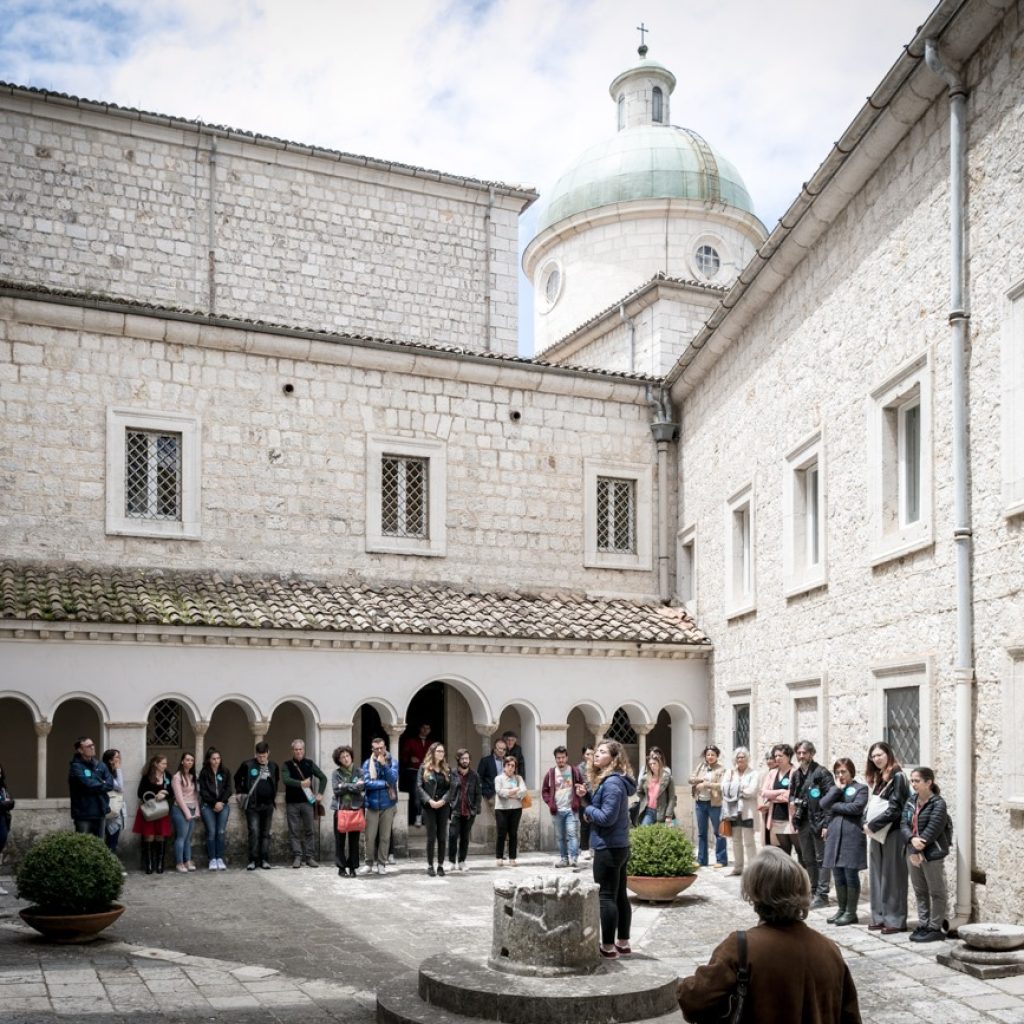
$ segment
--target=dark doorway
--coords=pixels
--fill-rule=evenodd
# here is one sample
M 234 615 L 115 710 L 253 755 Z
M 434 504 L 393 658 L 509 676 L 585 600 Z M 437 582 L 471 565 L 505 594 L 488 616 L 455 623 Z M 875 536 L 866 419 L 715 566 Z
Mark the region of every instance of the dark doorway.
M 407 728 L 402 737 L 418 735 L 420 726 L 425 723 L 431 725 L 430 742 L 444 742 L 446 683 L 436 681 L 428 684 L 418 691 L 411 700 L 406 713 Z
M 383 727 L 379 712 L 371 705 L 365 704 L 361 707 L 360 730 L 360 750 L 358 754 L 360 765 L 369 759 L 373 737 L 381 736 L 390 743 L 387 732 Z

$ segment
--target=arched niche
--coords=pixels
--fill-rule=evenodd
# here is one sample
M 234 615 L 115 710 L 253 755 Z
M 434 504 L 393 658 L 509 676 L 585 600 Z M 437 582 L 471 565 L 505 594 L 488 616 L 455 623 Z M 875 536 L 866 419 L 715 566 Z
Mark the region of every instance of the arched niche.
M 2 696 L 0 702 L 0 761 L 4 765 L 8 790 L 14 799 L 33 799 L 37 798 L 38 776 L 37 739 L 34 727 L 35 719 L 32 708 L 26 700 L 12 696 Z
M 47 744 L 46 797 L 51 798 L 68 797 L 68 766 L 74 756 L 76 740 L 84 736 L 92 739 L 96 746 L 96 758 L 101 756 L 105 739 L 100 713 L 94 705 L 85 699 L 76 697 L 65 700 L 56 707 L 52 720 L 53 724 Z
M 232 773 L 237 770 L 240 764 L 252 756 L 254 740 L 251 724 L 256 720 L 256 714 L 252 706 L 237 699 L 228 698 L 218 704 L 210 716 L 208 729 L 205 739 L 205 747 L 215 747 L 220 751 L 223 763 Z

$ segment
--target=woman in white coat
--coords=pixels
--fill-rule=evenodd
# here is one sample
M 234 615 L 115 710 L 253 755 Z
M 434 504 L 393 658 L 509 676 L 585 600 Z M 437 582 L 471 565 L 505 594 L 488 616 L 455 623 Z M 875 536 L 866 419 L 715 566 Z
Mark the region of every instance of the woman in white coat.
M 732 767 L 722 779 L 722 820 L 730 823 L 734 867 L 731 875 L 742 875 L 745 864 L 751 863 L 755 855 L 755 820 L 759 819 L 757 808 L 759 789 L 759 773 L 750 763 L 749 750 L 743 746 L 735 748 Z

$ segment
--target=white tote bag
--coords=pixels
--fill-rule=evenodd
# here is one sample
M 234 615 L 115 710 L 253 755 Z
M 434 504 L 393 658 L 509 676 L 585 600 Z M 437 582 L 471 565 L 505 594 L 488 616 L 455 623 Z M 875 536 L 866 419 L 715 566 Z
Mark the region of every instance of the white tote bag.
M 891 780 L 879 794 L 872 794 L 869 798 L 864 819 L 866 825 L 887 811 L 889 806 L 889 801 L 887 793 L 892 784 Z M 870 838 L 879 843 L 884 843 L 891 826 L 891 822 L 877 831 L 869 833 Z

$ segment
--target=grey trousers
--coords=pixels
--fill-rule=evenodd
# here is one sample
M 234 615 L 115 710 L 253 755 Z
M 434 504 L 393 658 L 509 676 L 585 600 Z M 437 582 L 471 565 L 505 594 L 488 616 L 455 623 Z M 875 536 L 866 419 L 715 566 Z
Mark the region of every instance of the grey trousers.
M 869 853 L 870 902 L 872 923 L 894 928 L 906 929 L 907 913 L 908 875 L 904 852 L 904 843 L 898 827 L 892 826 L 883 844 L 868 839 Z
M 293 858 L 301 858 L 305 860 L 315 860 L 315 821 L 313 805 L 304 799 L 302 802 L 286 803 L 286 812 L 290 846 Z
M 907 855 L 907 866 L 916 899 L 920 926 L 936 931 L 941 930 L 947 917 L 947 893 L 944 866 L 944 859 L 933 861 L 922 860 L 920 866 L 914 866 Z
M 365 841 L 366 864 L 372 867 L 375 862 L 381 865 L 386 865 L 391 838 L 392 826 L 397 804 L 384 810 L 365 809 L 366 824 Z
M 810 825 L 804 825 L 799 830 L 798 857 L 809 877 L 812 895 L 828 897 L 830 886 L 830 873 L 822 869 L 825 841 L 821 836 L 821 830 Z

